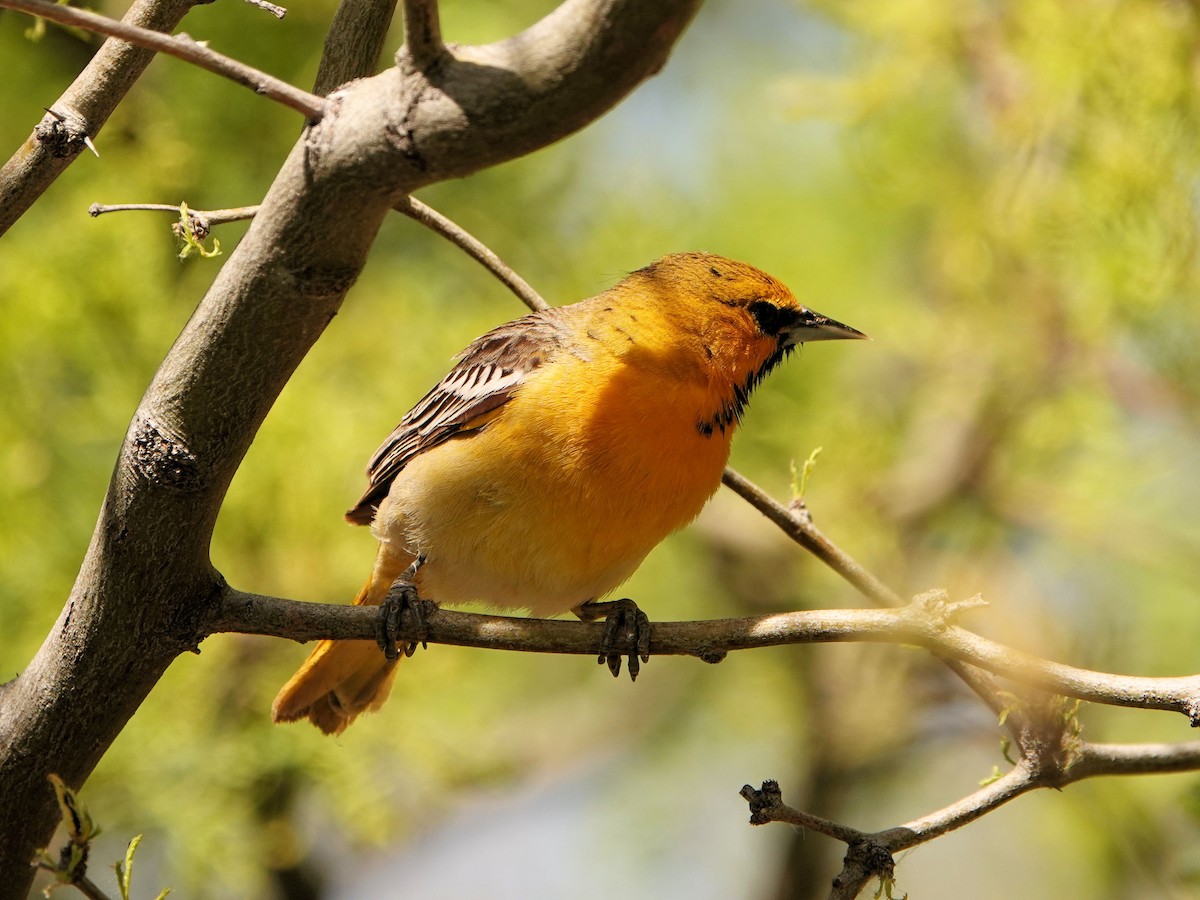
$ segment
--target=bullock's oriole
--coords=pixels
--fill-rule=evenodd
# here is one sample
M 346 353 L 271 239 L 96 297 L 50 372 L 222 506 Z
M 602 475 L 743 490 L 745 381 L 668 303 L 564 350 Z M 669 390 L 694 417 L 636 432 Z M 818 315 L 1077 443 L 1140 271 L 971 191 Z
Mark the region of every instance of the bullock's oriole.
M 804 308 L 781 282 L 746 264 L 709 254 L 689 253 L 666 256 L 591 299 L 525 316 L 488 332 L 468 346 L 447 376 L 408 413 L 368 463 L 368 490 L 346 516 L 353 523 L 370 524 L 380 544 L 373 572 L 354 603 L 380 604 L 395 583 L 429 600 L 451 604 L 479 601 L 503 610 L 524 609 L 542 617 L 571 610 L 589 620 L 613 606 L 595 602 L 626 580 L 657 543 L 693 519 L 719 486 L 734 431 L 753 388 L 800 342 L 865 337 L 860 332 Z M 339 733 L 363 711 L 378 709 L 388 694 L 397 662 L 366 641 L 321 641 L 273 703 L 276 722 L 308 718 L 325 733 Z

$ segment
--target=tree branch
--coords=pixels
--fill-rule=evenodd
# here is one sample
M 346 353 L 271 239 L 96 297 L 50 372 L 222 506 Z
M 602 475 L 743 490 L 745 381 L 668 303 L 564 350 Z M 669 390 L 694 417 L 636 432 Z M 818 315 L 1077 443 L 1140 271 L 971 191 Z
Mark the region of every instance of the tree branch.
M 785 507 L 756 485 L 731 468 L 727 468 L 723 475 L 723 483 L 748 502 L 796 542 L 819 558 L 878 606 L 895 607 L 903 605 L 905 601 L 898 594 L 877 578 L 825 536 L 815 525 L 803 504 Z
M 1125 775 L 1193 771 L 1200 767 L 1200 743 L 1125 745 L 1083 743 L 1077 751 L 1057 765 L 1045 765 L 1045 760 L 1023 758 L 1011 770 L 958 801 L 905 824 L 868 834 L 785 805 L 777 781 L 765 781 L 758 790 L 746 784 L 740 794 L 749 802 L 752 825 L 779 822 L 830 836 L 849 846 L 842 872 L 834 879 L 830 900 L 852 900 L 872 878 L 892 879 L 895 854 L 965 826 L 1029 791 L 1046 788 L 1059 789 L 1080 780 L 1098 775 Z
M 1200 740 L 1174 743 L 1120 744 L 1102 743 L 1085 743 L 1070 769 L 1071 781 L 1100 776 L 1156 774 L 1166 774 L 1190 771 L 1200 768 Z
M 407 196 L 397 203 L 394 209 L 422 224 L 453 243 L 486 268 L 533 311 L 545 309 L 550 306 L 539 293 L 487 246 L 440 212 L 411 196 Z
M 785 507 L 760 488 L 732 468 L 725 468 L 722 482 L 775 524 L 793 540 L 816 556 L 855 587 L 876 606 L 895 608 L 905 604 L 900 596 L 845 552 L 816 527 L 806 507 L 800 502 Z M 986 674 L 968 666 L 958 659 L 940 656 L 943 663 L 986 704 L 994 714 L 999 715 L 1007 706 L 993 680 Z M 1016 740 L 1026 724 L 1020 711 L 1009 715 L 1005 721 L 1005 726 Z
M 423 73 L 401 52 L 396 67 L 336 90 L 321 121 L 305 129 L 241 242 L 229 257 L 162 364 L 132 418 L 88 551 L 70 597 L 37 654 L 5 691 L 0 710 L 0 783 L 5 784 L 5 803 L 0 806 L 0 900 L 23 900 L 35 847 L 47 845 L 55 808 L 44 795 L 45 774 L 56 770 L 68 783 L 80 785 L 176 656 L 191 649 L 221 612 L 225 586 L 209 561 L 209 542 L 225 492 L 264 418 L 294 370 L 341 306 L 390 207 L 420 187 L 523 155 L 575 131 L 602 114 L 661 66 L 698 5 L 698 0 L 568 0 L 519 36 L 489 46 L 460 48 Z
M 1164 678 L 1114 675 L 1071 667 L 1018 651 L 949 624 L 938 597 L 926 593 L 900 609 L 813 610 L 697 622 L 656 622 L 651 625 L 652 655 L 690 655 L 716 663 L 731 651 L 790 644 L 863 641 L 912 644 L 1047 691 L 1109 705 L 1180 712 L 1196 724 L 1197 700 L 1200 696 L 1200 675 Z M 227 589 L 204 633 L 233 632 L 269 635 L 303 641 L 318 639 L 375 639 L 376 608 L 306 603 Z M 482 615 L 430 607 L 427 640 L 432 643 L 527 652 L 595 654 L 603 628 L 602 624 Z M 401 638 L 416 639 L 416 630 L 402 632 Z
M 153 52 L 116 39 L 108 39 L 67 90 L 55 101 L 46 115 L 19 149 L 0 169 L 0 237 L 14 224 L 84 149 L 84 139 L 95 139 L 111 114 L 154 57 Z M 121 21 L 127 25 L 157 32 L 169 32 L 178 25 L 195 0 L 135 0 Z
M 259 94 L 301 112 L 311 121 L 319 120 L 326 110 L 323 100 L 274 77 L 217 52 L 183 34 L 172 36 L 113 19 L 85 10 L 53 3 L 48 0 L 0 0 L 0 8 L 10 8 L 59 23 L 118 38 L 128 43 L 176 57 L 247 87 Z
M 324 97 L 341 85 L 354 79 L 370 75 L 375 72 L 394 13 L 396 0 L 340 0 L 326 40 L 314 85 L 314 93 Z
M 244 0 L 248 3 L 271 14 L 277 19 L 281 19 L 285 18 L 287 10 L 283 7 L 270 2 L 267 0 Z
M 258 210 L 258 205 L 217 210 L 197 210 L 188 208 L 188 214 L 198 231 L 201 230 L 206 234 L 215 227 L 233 222 L 252 219 Z M 168 204 L 155 204 L 151 203 L 103 205 L 96 203 L 89 206 L 88 214 L 93 217 L 115 212 L 142 211 L 168 212 L 179 216 L 182 211 L 181 206 Z
M 446 51 L 441 37 L 439 11 L 437 0 L 404 0 L 404 11 L 405 45 L 414 66 L 424 71 Z

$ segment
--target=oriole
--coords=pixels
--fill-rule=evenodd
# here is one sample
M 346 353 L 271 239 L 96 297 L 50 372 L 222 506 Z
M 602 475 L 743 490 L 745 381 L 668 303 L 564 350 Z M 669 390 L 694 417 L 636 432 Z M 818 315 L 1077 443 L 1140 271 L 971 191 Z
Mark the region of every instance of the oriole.
M 695 518 L 719 486 L 733 434 L 753 388 L 801 342 L 865 337 L 861 332 L 806 309 L 781 282 L 746 264 L 707 253 L 671 254 L 629 275 L 610 290 L 576 304 L 536 312 L 492 330 L 466 347 L 447 376 L 410 411 L 369 461 L 367 491 L 345 517 L 353 523 L 370 525 L 380 544 L 373 572 L 354 603 L 379 604 L 406 571 L 420 597 L 447 604 L 481 601 L 500 610 L 525 609 L 540 617 L 573 611 L 582 618 L 595 619 L 596 601 L 627 579 L 656 544 Z M 364 711 L 377 709 L 387 697 L 397 662 L 366 641 L 321 641 L 274 701 L 273 716 L 278 723 L 306 717 L 325 733 L 339 733 Z

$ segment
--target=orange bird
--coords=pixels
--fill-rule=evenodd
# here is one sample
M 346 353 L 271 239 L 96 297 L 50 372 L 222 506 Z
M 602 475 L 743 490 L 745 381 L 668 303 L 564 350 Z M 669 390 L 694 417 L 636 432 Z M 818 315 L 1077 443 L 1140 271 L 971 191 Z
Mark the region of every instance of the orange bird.
M 368 464 L 369 487 L 345 518 L 370 527 L 380 544 L 373 572 L 354 603 L 391 605 L 413 595 L 447 605 L 481 601 L 495 608 L 548 616 L 572 611 L 584 620 L 609 617 L 609 637 L 623 621 L 640 628 L 637 654 L 630 654 L 631 675 L 648 652 L 649 624 L 631 601 L 599 601 L 629 577 L 654 546 L 696 517 L 720 484 L 733 435 L 753 388 L 801 342 L 866 337 L 860 332 L 807 309 L 781 282 L 747 264 L 707 253 L 671 254 L 629 275 L 608 291 L 571 305 L 539 311 L 493 329 L 468 346 L 446 377 L 403 418 Z M 398 663 L 393 607 L 383 654 L 368 641 L 321 641 L 273 702 L 275 722 L 309 719 L 325 733 L 340 733 L 363 711 L 378 709 L 386 698 Z M 600 655 L 617 673 L 621 661 L 606 639 Z

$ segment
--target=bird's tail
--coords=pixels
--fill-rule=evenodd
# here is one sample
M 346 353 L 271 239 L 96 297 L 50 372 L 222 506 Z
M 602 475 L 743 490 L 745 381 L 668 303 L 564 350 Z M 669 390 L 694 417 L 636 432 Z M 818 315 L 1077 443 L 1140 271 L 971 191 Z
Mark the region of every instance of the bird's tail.
M 306 717 L 325 734 L 340 734 L 363 712 L 378 710 L 388 697 L 398 663 L 404 656 L 389 661 L 373 640 L 321 640 L 299 669 L 277 694 L 272 706 L 272 717 L 276 723 L 297 721 Z M 383 544 L 372 576 L 353 601 L 357 605 L 379 605 L 385 598 L 395 578 L 405 571 L 410 562 L 388 552 L 390 546 Z

